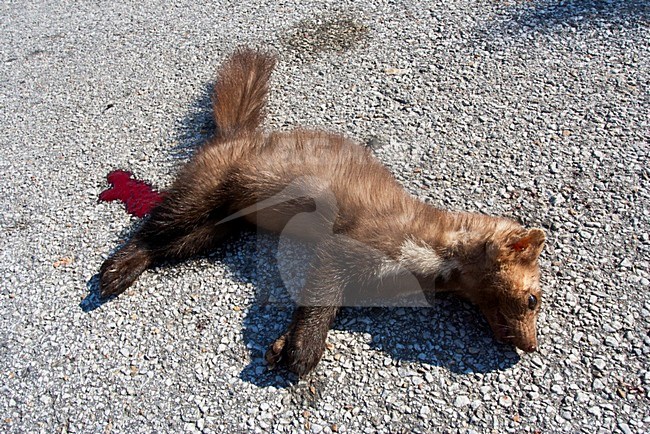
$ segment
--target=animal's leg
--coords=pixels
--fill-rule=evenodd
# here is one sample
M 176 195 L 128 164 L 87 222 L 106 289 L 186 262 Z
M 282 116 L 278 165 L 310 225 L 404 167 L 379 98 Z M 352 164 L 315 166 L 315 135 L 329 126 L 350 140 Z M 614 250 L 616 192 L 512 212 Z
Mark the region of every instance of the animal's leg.
M 100 270 L 100 296 L 104 298 L 113 295 L 118 295 L 132 285 L 142 272 L 155 263 L 164 260 L 183 260 L 210 249 L 242 223 L 237 220 L 219 223 L 227 214 L 228 190 L 217 176 L 212 177 L 200 176 L 206 171 L 194 170 L 198 164 L 195 163 L 188 166 L 171 189 L 166 192 L 164 201 L 152 211 L 150 215 L 129 242 L 110 258 L 105 261 Z
M 283 364 L 300 376 L 306 374 L 315 368 L 324 353 L 327 334 L 343 302 L 344 292 L 359 283 L 358 274 L 360 270 L 354 266 L 353 259 L 361 249 L 358 242 L 342 236 L 333 235 L 321 243 L 318 247 L 315 261 L 312 265 L 305 287 L 302 291 L 291 323 L 286 332 L 277 339 L 268 349 L 265 358 L 270 365 Z
M 270 366 L 281 363 L 300 376 L 304 375 L 314 369 L 322 357 L 325 348 L 327 333 L 337 314 L 338 306 L 299 306 L 294 314 L 293 320 L 286 333 L 279 337 L 269 348 L 265 357 Z
M 152 215 L 150 220 L 146 221 L 138 232 L 116 253 L 104 262 L 100 270 L 100 296 L 104 298 L 121 293 L 133 284 L 140 274 L 155 263 L 165 260 L 183 260 L 207 251 L 216 246 L 218 242 L 233 232 L 238 223 L 234 221 L 218 224 L 216 220 L 210 220 L 200 224 L 193 228 L 182 227 L 183 221 L 161 220 Z

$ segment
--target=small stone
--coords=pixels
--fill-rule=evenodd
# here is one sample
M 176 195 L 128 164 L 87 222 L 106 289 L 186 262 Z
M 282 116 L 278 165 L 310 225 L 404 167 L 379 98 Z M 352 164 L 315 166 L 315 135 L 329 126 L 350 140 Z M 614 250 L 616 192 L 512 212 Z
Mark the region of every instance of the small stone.
M 643 379 L 643 383 L 646 384 L 650 384 L 650 371 L 647 371 L 642 375 Z
M 629 425 L 623 422 L 619 422 L 618 425 L 619 429 L 625 434 L 633 434 L 632 430 L 630 429 Z
M 615 348 L 617 348 L 619 345 L 619 341 L 613 336 L 607 336 L 605 339 L 605 344 L 610 347 Z
M 551 387 L 551 391 L 556 394 L 563 394 L 564 392 L 563 388 L 559 385 L 556 384 Z
M 420 410 L 419 414 L 423 417 L 427 416 L 430 414 L 430 410 L 428 406 L 423 406 Z
M 600 417 L 602 413 L 600 408 L 597 406 L 593 406 L 588 409 L 588 412 L 596 417 Z
M 540 357 L 536 356 L 531 359 L 531 363 L 536 366 L 540 368 L 544 367 L 544 363 Z
M 580 403 L 584 403 L 589 401 L 589 396 L 585 393 L 581 391 L 578 391 L 575 396 L 575 398 L 576 402 Z
M 632 263 L 628 258 L 626 258 L 620 263 L 620 267 L 627 268 L 631 268 L 633 264 Z
M 454 402 L 454 406 L 458 408 L 462 408 L 470 404 L 470 400 L 467 396 L 463 395 L 458 395 L 455 400 Z
M 532 401 L 536 401 L 540 398 L 540 394 L 538 392 L 534 392 L 532 391 L 527 393 L 528 398 Z
M 556 194 L 558 195 L 552 195 L 550 198 L 550 203 L 555 206 L 561 205 L 561 204 L 565 202 L 565 201 L 564 197 L 560 194 Z
M 603 372 L 606 366 L 606 362 L 602 359 L 598 359 L 594 361 L 593 365 L 596 369 Z
M 503 396 L 499 397 L 499 404 L 504 407 L 510 407 L 512 404 L 512 399 L 509 397 L 505 395 L 501 395 Z
M 387 68 L 383 71 L 388 75 L 402 75 L 407 74 L 411 71 L 408 69 L 391 68 Z

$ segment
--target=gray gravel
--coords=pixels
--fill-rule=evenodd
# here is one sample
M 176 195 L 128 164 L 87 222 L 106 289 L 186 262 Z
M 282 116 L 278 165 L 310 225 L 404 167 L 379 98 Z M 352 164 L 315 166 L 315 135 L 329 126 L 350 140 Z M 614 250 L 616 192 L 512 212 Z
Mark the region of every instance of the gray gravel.
M 646 0 L 493 1 L 489 0 L 274 2 L 239 0 L 235 2 L 81 2 L 0 3 L 0 259 L 0 432 L 9 432 L 432 432 L 646 432 L 650 430 L 650 126 L 650 3 Z M 180 265 L 150 270 L 125 295 L 99 306 L 90 294 L 100 262 L 138 225 L 119 205 L 95 203 L 109 170 L 124 167 L 164 189 L 195 146 L 211 134 L 209 91 L 215 69 L 236 44 L 267 46 L 281 55 L 271 97 L 269 128 L 324 127 L 368 143 L 413 194 L 444 208 L 508 215 L 547 229 L 550 241 L 542 259 L 545 305 L 540 322 L 540 352 L 528 356 L 496 343 L 476 309 L 450 297 L 431 308 L 344 308 L 329 337 L 330 349 L 313 375 L 300 382 L 283 371 L 268 371 L 262 357 L 264 349 L 289 321 L 291 305 L 276 265 L 274 237 L 247 233 L 208 256 Z M 300 255 L 282 260 L 296 265 L 295 278 L 300 280 Z

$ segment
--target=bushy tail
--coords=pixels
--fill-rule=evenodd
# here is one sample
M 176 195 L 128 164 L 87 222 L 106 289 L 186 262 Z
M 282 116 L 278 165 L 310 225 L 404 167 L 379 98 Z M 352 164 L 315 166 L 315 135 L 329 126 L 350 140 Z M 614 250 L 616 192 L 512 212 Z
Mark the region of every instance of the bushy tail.
M 213 95 L 213 106 L 214 114 L 217 125 L 217 135 L 223 138 L 232 137 L 245 132 L 253 131 L 260 125 L 264 118 L 269 79 L 276 62 L 275 57 L 270 54 L 243 47 L 237 49 L 224 64 L 219 72 Z

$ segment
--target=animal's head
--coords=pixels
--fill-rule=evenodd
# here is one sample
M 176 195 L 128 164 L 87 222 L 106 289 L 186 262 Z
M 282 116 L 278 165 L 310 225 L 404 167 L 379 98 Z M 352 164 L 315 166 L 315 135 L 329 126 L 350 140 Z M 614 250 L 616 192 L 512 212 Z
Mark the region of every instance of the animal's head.
M 545 233 L 540 229 L 525 229 L 521 228 L 496 235 L 488 244 L 486 249 L 487 259 L 493 272 L 484 280 L 480 298 L 475 301 L 484 314 L 498 340 L 510 343 L 527 352 L 537 351 L 537 329 L 536 325 L 542 301 L 542 292 L 540 287 L 538 259 L 545 242 Z

